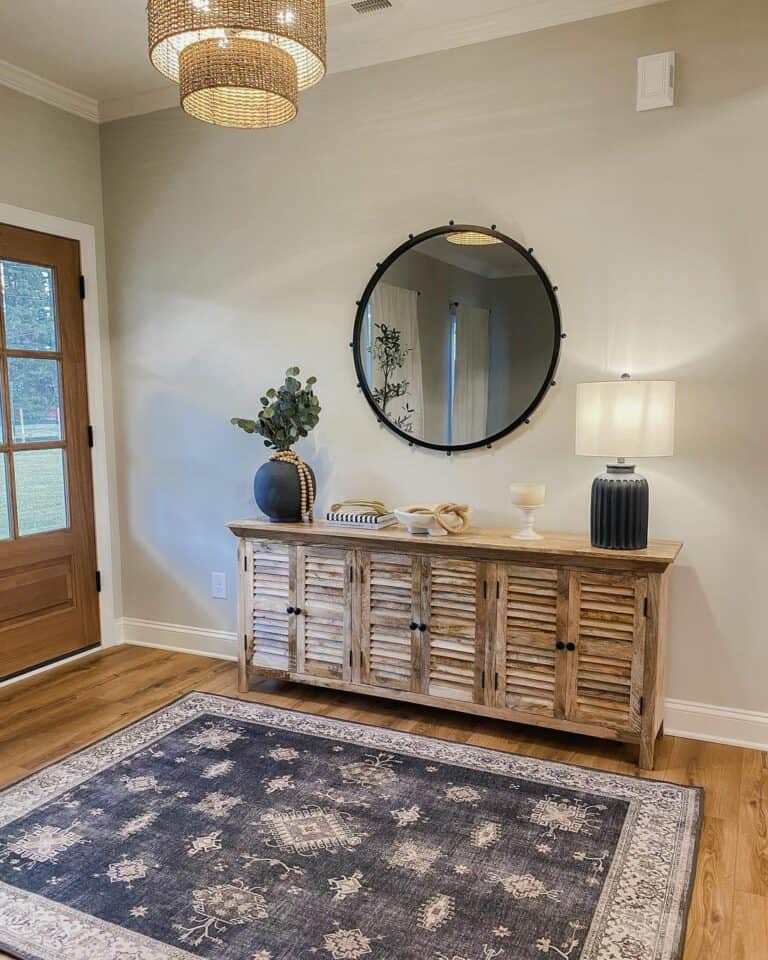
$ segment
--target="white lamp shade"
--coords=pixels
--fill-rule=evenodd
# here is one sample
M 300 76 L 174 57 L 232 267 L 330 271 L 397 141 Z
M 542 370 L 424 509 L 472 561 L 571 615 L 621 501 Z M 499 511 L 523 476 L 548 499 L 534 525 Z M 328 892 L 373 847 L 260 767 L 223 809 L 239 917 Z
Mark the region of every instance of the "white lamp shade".
M 672 456 L 674 449 L 675 381 L 637 381 L 627 380 L 577 384 L 576 453 L 580 455 L 630 459 L 648 457 Z

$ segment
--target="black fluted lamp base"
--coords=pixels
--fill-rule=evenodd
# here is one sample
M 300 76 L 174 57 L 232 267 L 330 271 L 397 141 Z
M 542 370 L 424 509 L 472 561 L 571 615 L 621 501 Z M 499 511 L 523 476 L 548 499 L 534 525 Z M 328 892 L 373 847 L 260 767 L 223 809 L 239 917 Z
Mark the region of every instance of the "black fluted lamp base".
M 649 487 L 646 479 L 635 471 L 634 464 L 608 464 L 606 472 L 596 477 L 593 481 L 591 499 L 591 541 L 593 547 L 620 550 L 634 550 L 645 549 L 648 543 Z

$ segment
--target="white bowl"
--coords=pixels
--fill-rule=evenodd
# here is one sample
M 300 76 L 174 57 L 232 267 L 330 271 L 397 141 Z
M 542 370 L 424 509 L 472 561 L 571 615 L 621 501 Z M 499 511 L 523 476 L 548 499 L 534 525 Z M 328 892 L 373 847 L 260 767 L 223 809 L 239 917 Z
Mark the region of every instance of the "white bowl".
M 433 527 L 438 527 L 432 514 L 420 514 L 410 513 L 401 509 L 394 509 L 395 518 L 413 535 L 428 535 Z

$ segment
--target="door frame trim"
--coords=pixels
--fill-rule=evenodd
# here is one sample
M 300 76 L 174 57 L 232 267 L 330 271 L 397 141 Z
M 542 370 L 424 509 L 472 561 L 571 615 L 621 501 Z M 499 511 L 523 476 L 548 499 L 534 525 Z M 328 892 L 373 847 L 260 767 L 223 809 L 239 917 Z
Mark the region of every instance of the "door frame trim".
M 112 392 L 108 329 L 101 319 L 96 231 L 93 225 L 61 218 L 6 204 L 0 202 L 0 223 L 75 240 L 80 244 L 81 270 L 85 279 L 86 295 L 83 305 L 89 416 L 96 442 L 91 450 L 97 565 L 101 573 L 102 587 L 99 596 L 100 644 L 95 649 L 112 646 L 122 641 L 115 626 L 122 607 L 114 441 Z M 5 682 L 15 682 L 26 677 L 26 673 Z

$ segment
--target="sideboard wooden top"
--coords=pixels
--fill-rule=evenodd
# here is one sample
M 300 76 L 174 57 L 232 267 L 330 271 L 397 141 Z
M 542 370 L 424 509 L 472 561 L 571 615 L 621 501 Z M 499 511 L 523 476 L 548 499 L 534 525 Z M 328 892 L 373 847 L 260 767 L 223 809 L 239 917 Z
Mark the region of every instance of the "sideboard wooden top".
M 376 530 L 342 527 L 320 520 L 310 523 L 273 523 L 264 520 L 244 519 L 227 525 L 237 538 L 273 540 L 290 543 L 323 543 L 330 546 L 380 548 L 403 552 L 448 556 L 474 553 L 490 560 L 554 562 L 575 562 L 580 565 L 616 569 L 645 569 L 662 570 L 674 562 L 683 545 L 677 541 L 652 540 L 644 551 L 618 551 L 593 548 L 588 536 L 583 534 L 550 533 L 535 542 L 513 539 L 514 531 L 500 528 L 471 528 L 464 533 L 442 537 L 414 536 L 398 525 Z

